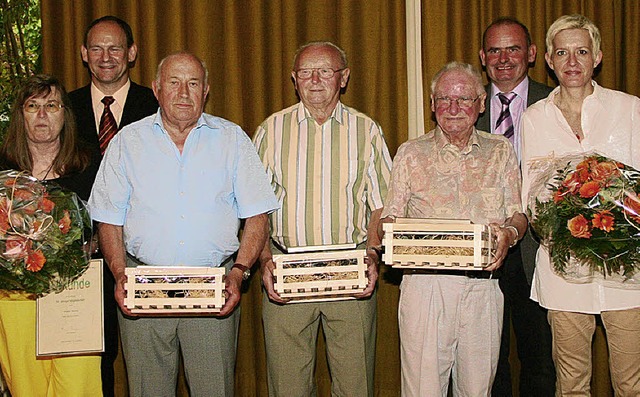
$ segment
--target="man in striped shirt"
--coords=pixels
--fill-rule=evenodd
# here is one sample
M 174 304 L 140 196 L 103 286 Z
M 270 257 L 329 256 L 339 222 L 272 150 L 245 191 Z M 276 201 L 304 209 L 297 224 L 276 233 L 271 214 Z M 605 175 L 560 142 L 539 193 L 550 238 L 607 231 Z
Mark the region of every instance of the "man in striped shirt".
M 282 208 L 271 214 L 271 238 L 275 244 L 267 243 L 260 257 L 264 288 L 263 309 L 269 390 L 270 396 L 306 396 L 315 394 L 314 373 L 317 336 L 320 323 L 326 338 L 327 356 L 332 376 L 332 395 L 372 396 L 376 329 L 376 308 L 375 287 L 378 275 L 377 265 L 379 258 L 375 248 L 381 245 L 376 230 L 390 174 L 391 160 L 380 126 L 368 116 L 340 103 L 341 91 L 346 87 L 350 73 L 344 51 L 334 44 L 327 42 L 313 42 L 300 47 L 295 56 L 292 77 L 301 102 L 272 115 L 261 124 L 254 136 L 254 141 Z M 352 243 L 362 247 L 367 246 L 368 286 L 355 300 L 288 305 L 274 290 L 272 253 L 279 247 L 323 246 Z

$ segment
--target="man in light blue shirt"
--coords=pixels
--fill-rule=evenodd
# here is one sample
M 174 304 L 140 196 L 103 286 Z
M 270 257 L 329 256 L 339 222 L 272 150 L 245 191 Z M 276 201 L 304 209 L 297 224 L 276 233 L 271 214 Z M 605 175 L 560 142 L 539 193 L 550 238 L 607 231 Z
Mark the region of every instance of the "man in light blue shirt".
M 120 320 L 123 348 L 129 379 L 129 391 L 132 396 L 173 395 L 175 390 L 181 350 L 191 395 L 232 396 L 233 392 L 237 329 L 239 314 L 235 309 L 240 299 L 240 286 L 243 278 L 258 256 L 266 241 L 268 226 L 267 214 L 279 206 L 254 147 L 240 127 L 226 120 L 202 113 L 208 90 L 206 67 L 202 61 L 189 53 L 176 53 L 160 61 L 153 89 L 160 105 L 159 112 L 124 128 L 110 143 L 98 173 L 89 202 L 93 219 L 99 222 L 100 245 L 116 281 L 115 297 L 121 309 Z M 125 267 L 141 264 L 163 266 L 226 266 L 229 271 L 225 280 L 226 302 L 219 317 L 154 317 L 134 318 L 124 304 Z M 245 220 L 242 239 L 237 239 L 241 220 Z

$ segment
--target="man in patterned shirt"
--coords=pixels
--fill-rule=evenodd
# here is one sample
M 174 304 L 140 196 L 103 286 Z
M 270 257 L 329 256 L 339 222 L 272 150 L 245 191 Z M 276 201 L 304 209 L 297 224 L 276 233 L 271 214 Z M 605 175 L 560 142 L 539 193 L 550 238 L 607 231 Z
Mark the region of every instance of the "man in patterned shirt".
M 377 247 L 380 243 L 377 233 L 377 225 L 390 174 L 391 160 L 380 126 L 369 117 L 340 103 L 340 96 L 348 81 L 350 73 L 344 51 L 334 44 L 327 42 L 313 42 L 302 46 L 295 55 L 292 77 L 301 102 L 272 115 L 263 122 L 254 135 L 254 142 L 270 178 L 281 208 L 270 215 L 272 240 L 280 247 L 295 247 L 346 244 Z M 376 327 L 376 289 L 378 252 L 371 248 L 367 250 L 368 286 L 357 300 L 332 302 L 287 304 L 274 290 L 272 253 L 277 245 L 267 243 L 260 257 L 264 288 L 263 303 L 263 320 L 265 332 L 269 396 L 304 396 L 315 395 L 314 375 L 316 346 L 319 324 L 323 326 L 327 349 L 327 357 L 332 377 L 332 395 L 359 396 L 372 396 L 374 367 Z
M 509 247 L 516 243 L 526 230 L 527 220 L 520 210 L 520 175 L 516 155 L 508 139 L 476 130 L 474 126 L 480 112 L 484 110 L 486 95 L 479 72 L 470 65 L 452 62 L 436 73 L 431 85 L 431 108 L 436 117 L 437 127 L 428 133 L 401 146 L 395 158 L 389 190 L 382 214 L 385 223 L 398 217 L 467 219 L 480 224 L 490 224 L 498 243 L 494 260 L 484 271 L 406 271 L 403 277 L 398 314 L 401 346 L 402 396 L 447 395 L 449 379 L 453 378 L 453 391 L 455 396 L 474 396 L 489 395 L 497 365 L 503 316 L 503 297 L 492 271 L 500 267 Z

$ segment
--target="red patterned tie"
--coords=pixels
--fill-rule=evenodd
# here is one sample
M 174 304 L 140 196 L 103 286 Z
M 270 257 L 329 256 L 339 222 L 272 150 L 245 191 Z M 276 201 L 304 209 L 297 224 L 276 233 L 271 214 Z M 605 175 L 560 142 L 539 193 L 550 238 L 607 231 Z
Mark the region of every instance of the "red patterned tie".
M 498 96 L 502 104 L 501 112 L 496 122 L 496 127 L 494 133 L 503 135 L 509 139 L 513 142 L 514 128 L 512 117 L 510 113 L 509 106 L 510 104 L 516 96 L 515 92 L 510 92 L 505 94 L 501 93 Z
M 99 127 L 99 132 L 98 136 L 101 153 L 104 154 L 110 140 L 114 137 L 118 130 L 117 124 L 114 116 L 110 109 L 110 105 L 116 100 L 111 96 L 105 96 L 101 101 L 104 105 L 104 110 L 100 120 Z

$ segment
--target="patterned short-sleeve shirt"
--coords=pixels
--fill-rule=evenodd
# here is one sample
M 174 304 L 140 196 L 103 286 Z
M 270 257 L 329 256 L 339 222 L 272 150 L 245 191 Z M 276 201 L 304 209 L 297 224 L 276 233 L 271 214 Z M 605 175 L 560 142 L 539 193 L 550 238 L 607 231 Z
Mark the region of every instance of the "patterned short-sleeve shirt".
M 394 160 L 390 185 L 382 216 L 424 218 L 468 219 L 475 223 L 487 224 L 491 222 L 501 222 L 521 209 L 520 193 L 521 183 L 520 173 L 515 153 L 509 141 L 501 136 L 474 130 L 466 147 L 462 150 L 450 143 L 440 128 L 438 127 L 428 133 L 401 145 Z

